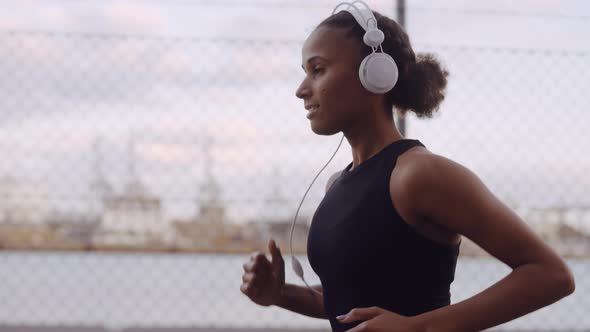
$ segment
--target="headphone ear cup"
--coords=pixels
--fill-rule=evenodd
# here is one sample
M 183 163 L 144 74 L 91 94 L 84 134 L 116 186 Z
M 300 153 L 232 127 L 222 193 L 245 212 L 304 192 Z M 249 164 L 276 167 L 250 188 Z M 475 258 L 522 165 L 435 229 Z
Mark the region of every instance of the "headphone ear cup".
M 372 53 L 363 59 L 359 68 L 359 77 L 362 85 L 369 91 L 376 94 L 384 94 L 391 90 L 397 82 L 398 78 L 398 69 L 396 64 L 392 57 L 385 53 Z
M 381 30 L 377 29 L 369 29 L 371 30 L 367 30 L 363 36 L 363 42 L 368 46 L 375 48 L 379 46 L 384 40 L 384 34 Z

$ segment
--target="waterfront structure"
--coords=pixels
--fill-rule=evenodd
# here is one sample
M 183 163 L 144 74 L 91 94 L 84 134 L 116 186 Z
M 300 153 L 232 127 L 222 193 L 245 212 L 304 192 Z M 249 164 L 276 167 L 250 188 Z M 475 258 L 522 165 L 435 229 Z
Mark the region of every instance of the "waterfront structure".
M 102 197 L 102 203 L 103 207 L 101 223 L 93 237 L 93 245 L 100 246 L 155 246 L 167 244 L 174 238 L 170 225 L 164 221 L 162 214 L 162 205 L 160 199 L 150 194 L 140 179 L 136 169 L 133 141 L 128 144 L 128 181 L 123 192 L 119 194 L 110 194 Z
M 37 226 L 41 225 L 46 219 L 50 211 L 48 200 L 48 190 L 41 184 L 9 176 L 4 176 L 0 178 L 0 224 L 7 224 Z

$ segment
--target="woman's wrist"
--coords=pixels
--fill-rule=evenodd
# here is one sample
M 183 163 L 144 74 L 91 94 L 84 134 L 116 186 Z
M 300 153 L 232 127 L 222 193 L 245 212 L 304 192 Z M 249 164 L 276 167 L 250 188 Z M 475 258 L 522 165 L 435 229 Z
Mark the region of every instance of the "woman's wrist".
M 286 286 L 287 284 L 285 283 L 280 287 L 278 292 L 278 296 L 275 302 L 275 305 L 279 307 L 283 307 L 284 306 L 285 292 Z

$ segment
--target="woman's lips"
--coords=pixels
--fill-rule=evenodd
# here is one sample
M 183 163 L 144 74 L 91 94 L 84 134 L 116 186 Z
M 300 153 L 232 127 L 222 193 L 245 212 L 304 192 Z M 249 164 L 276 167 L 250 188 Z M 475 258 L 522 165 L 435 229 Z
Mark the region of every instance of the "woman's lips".
M 319 109 L 319 107 L 315 107 L 311 109 L 309 109 L 307 114 L 307 118 L 310 119 L 318 113 Z

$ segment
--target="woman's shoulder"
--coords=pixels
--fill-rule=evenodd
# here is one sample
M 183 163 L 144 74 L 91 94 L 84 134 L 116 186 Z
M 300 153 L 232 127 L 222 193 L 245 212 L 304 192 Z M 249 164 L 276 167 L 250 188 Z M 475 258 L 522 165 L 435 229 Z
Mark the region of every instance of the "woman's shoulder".
M 466 167 L 457 162 L 446 157 L 432 152 L 422 146 L 418 146 L 407 151 L 398 157 L 395 167 L 392 172 L 390 182 L 390 190 L 392 194 L 403 197 L 408 201 L 421 202 L 427 197 L 435 197 L 443 188 L 452 190 L 455 187 L 463 187 L 477 180 L 477 176 Z
M 428 221 L 425 217 L 427 215 L 421 205 L 434 203 L 429 193 L 436 191 L 431 189 L 442 184 L 433 180 L 434 178 L 444 176 L 442 170 L 455 162 L 447 158 L 433 153 L 422 146 L 418 146 L 407 151 L 398 157 L 398 161 L 392 172 L 389 185 L 390 196 L 394 207 L 406 222 L 414 227 L 417 232 L 434 241 L 448 245 L 456 245 L 460 239 L 459 235 L 452 231 Z
M 409 201 L 422 200 L 427 193 L 436 192 L 442 186 L 449 188 L 459 185 L 463 182 L 471 181 L 475 175 L 463 165 L 444 156 L 432 152 L 422 146 L 418 146 L 410 149 L 398 157 L 396 164 L 390 176 L 390 190 L 393 195 L 402 196 Z
M 444 172 L 454 168 L 463 168 L 465 167 L 447 157 L 434 153 L 422 146 L 417 146 L 408 150 L 397 158 L 396 165 L 391 175 L 395 174 L 397 178 L 401 178 L 407 181 L 416 180 L 419 178 L 434 176 L 439 176 Z

